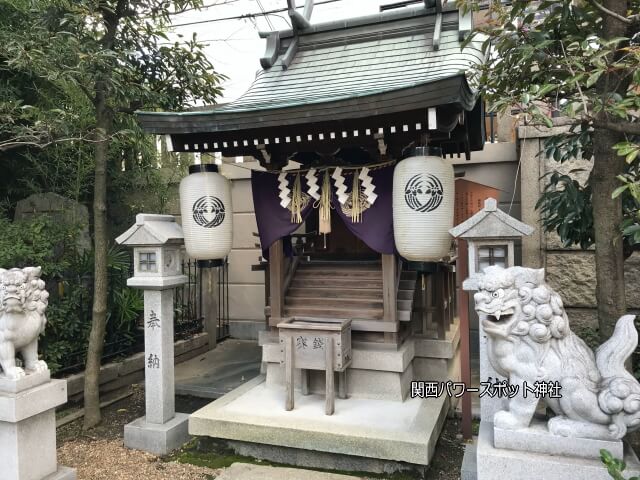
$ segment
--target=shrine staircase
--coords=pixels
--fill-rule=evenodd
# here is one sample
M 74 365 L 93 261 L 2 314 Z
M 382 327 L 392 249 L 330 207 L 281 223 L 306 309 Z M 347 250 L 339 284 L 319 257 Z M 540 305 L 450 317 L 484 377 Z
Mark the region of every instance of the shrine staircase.
M 383 319 L 383 290 L 382 267 L 380 262 L 313 262 L 299 264 L 285 297 L 285 316 L 328 318 L 344 318 L 378 320 Z M 398 281 L 397 309 L 399 321 L 410 321 L 416 282 L 416 272 L 403 271 Z

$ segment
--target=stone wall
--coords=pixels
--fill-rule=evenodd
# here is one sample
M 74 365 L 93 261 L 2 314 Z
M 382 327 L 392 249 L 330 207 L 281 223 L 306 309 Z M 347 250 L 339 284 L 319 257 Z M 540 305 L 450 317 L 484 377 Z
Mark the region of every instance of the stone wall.
M 545 184 L 544 175 L 555 170 L 567 174 L 572 170 L 583 168 L 582 172 L 572 173 L 581 183 L 587 180 L 592 163 L 584 160 L 573 160 L 562 164 L 538 155 L 542 149 L 545 138 L 566 130 L 563 120 L 559 119 L 552 129 L 528 126 L 518 128 L 519 147 L 521 154 L 521 162 L 522 220 L 537 228 L 533 235 L 523 240 L 523 265 L 533 267 L 545 267 L 548 281 L 559 293 L 563 299 L 572 326 L 576 332 L 584 334 L 590 329 L 597 327 L 597 318 L 595 288 L 595 252 L 594 248 L 584 251 L 576 247 L 564 248 L 556 233 L 546 233 L 542 231 L 539 214 L 535 209 L 535 205 Z M 640 312 L 640 253 L 636 252 L 625 263 L 625 270 L 627 305 L 631 312 L 636 313 Z
M 47 192 L 49 193 L 34 194 L 24 199 L 17 202 L 16 208 L 14 216 L 14 220 L 30 219 L 34 217 L 43 215 L 51 218 L 56 221 L 76 226 L 80 229 L 77 241 L 77 245 L 80 250 L 87 250 L 91 249 L 91 238 L 89 232 L 89 213 L 88 208 L 84 205 L 62 196 L 55 193 Z
M 263 330 L 265 323 L 265 274 L 261 271 L 252 271 L 251 265 L 258 264 L 262 254 L 259 244 L 259 239 L 253 235 L 258 232 L 254 209 L 249 169 L 258 167 L 258 163 L 254 161 L 247 161 L 238 166 L 231 163 L 226 163 L 221 166 L 221 173 L 232 181 L 233 225 L 233 247 L 229 257 L 229 302 L 230 332 L 234 338 L 251 339 L 257 339 L 259 330 Z

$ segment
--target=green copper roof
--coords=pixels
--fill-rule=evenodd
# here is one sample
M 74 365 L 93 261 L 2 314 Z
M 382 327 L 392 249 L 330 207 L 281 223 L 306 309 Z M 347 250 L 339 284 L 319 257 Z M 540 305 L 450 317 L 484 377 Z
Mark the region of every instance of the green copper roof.
M 481 40 L 473 40 L 462 50 L 459 38 L 459 15 L 457 10 L 442 12 L 442 26 L 439 38 L 439 49 L 433 49 L 436 15 L 423 8 L 399 15 L 395 12 L 379 14 L 369 23 L 366 18 L 314 26 L 307 31 L 299 32 L 297 37 L 290 32 L 280 32 L 280 40 L 272 46 L 273 66 L 260 71 L 250 89 L 237 100 L 227 104 L 178 113 L 164 112 L 137 112 L 143 128 L 150 133 L 225 132 L 353 118 L 360 118 L 451 104 L 469 112 L 475 104 L 476 96 L 465 77 L 470 68 L 484 59 Z M 282 66 L 283 59 L 291 43 L 298 41 L 297 52 L 287 69 Z

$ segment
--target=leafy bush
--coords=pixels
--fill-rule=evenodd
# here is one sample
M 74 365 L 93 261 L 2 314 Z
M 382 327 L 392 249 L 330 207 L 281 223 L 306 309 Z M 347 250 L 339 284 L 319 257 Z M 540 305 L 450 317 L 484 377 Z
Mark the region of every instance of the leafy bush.
M 43 279 L 50 294 L 45 333 L 40 340 L 40 350 L 52 373 L 74 367 L 81 368 L 84 364 L 87 342 L 91 324 L 93 252 L 79 252 L 76 246 L 76 239 L 80 229 L 44 216 L 39 216 L 29 220 L 13 222 L 0 217 L 0 228 L 4 234 L 0 238 L 0 267 L 6 268 L 30 266 L 41 266 Z M 130 268 L 130 260 L 128 252 L 112 247 L 108 257 L 109 285 L 108 319 L 105 343 L 105 354 L 115 356 L 140 341 L 139 319 L 144 306 L 141 292 L 127 288 L 126 283 Z
M 634 476 L 627 479 L 623 474 L 623 473 L 626 468 L 626 463 L 622 460 L 613 457 L 609 451 L 603 449 L 600 450 L 601 460 L 607 468 L 609 475 L 615 480 L 640 480 L 640 477 Z

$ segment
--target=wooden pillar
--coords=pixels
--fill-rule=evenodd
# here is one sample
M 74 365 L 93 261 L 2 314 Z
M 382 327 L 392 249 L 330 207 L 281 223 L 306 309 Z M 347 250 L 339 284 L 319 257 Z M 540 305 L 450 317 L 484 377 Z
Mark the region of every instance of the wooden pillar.
M 218 283 L 219 267 L 202 267 L 200 271 L 202 286 L 202 313 L 204 321 L 204 329 L 208 334 L 208 341 L 209 349 L 214 349 L 216 345 L 218 326 Z
M 458 239 L 458 254 L 456 264 L 457 309 L 460 322 L 461 375 L 461 380 L 468 388 L 471 384 L 470 347 L 469 315 L 468 308 L 468 293 L 462 289 L 462 281 L 468 277 L 468 250 L 466 241 Z M 468 440 L 472 438 L 472 406 L 470 393 L 465 390 L 462 399 L 462 430 L 463 438 Z
M 387 254 L 382 254 L 383 299 L 383 320 L 386 322 L 393 322 L 397 324 L 398 320 L 397 315 L 397 265 L 395 255 Z M 387 332 L 385 334 L 385 343 L 394 343 L 398 341 L 398 333 Z M 400 329 L 396 328 L 396 332 Z
M 325 393 L 326 397 L 325 402 L 325 415 L 333 415 L 335 408 L 335 392 L 334 359 L 334 346 L 332 337 L 324 337 L 325 349 L 325 360 L 326 376 Z
M 434 314 L 437 332 L 437 338 L 440 340 L 444 340 L 446 335 L 445 334 L 446 310 L 445 306 L 446 296 L 446 277 L 445 272 L 440 270 L 436 273 L 434 273 L 435 291 L 434 298 L 435 296 L 435 309 Z
M 271 326 L 275 326 L 282 320 L 284 313 L 284 258 L 283 243 L 280 238 L 269 247 L 269 278 L 270 300 L 270 317 L 269 321 Z
M 386 322 L 397 322 L 397 288 L 396 284 L 397 278 L 397 267 L 394 255 L 383 254 L 382 257 L 383 294 L 383 317 Z
M 285 370 L 285 410 L 288 411 L 293 410 L 294 406 L 294 370 L 293 347 L 293 336 L 288 336 L 285 340 L 284 350 L 285 356 L 284 366 Z

